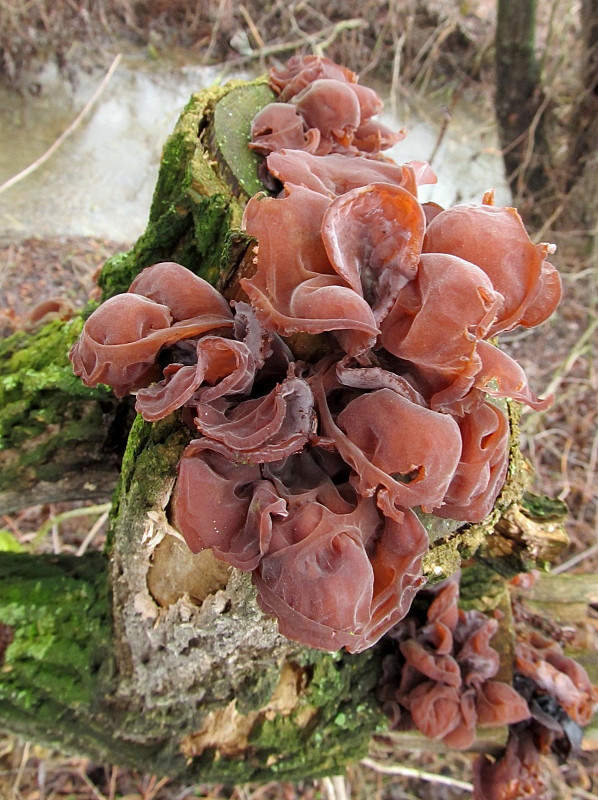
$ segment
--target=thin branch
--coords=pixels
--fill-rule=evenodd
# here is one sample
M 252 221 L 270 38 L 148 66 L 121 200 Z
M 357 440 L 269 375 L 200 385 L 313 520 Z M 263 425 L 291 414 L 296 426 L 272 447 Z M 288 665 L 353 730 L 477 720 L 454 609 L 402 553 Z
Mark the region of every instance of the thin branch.
M 111 507 L 111 503 L 106 503 L 79 508 L 66 511 L 52 517 L 40 526 L 33 539 L 31 545 L 34 548 L 41 542 L 54 525 L 58 525 L 65 520 L 82 516 L 99 514 L 103 515 L 109 511 Z
M 331 778 L 327 777 L 323 778 L 322 783 L 324 789 L 325 789 L 328 800 L 350 800 L 350 796 L 344 776 L 335 776 Z
M 346 30 L 350 30 L 358 28 L 367 27 L 367 22 L 359 17 L 355 19 L 343 20 L 320 31 L 318 36 L 306 33 L 304 38 L 272 45 L 253 51 L 249 54 L 235 61 L 232 66 L 237 66 L 257 59 L 261 59 L 300 48 L 305 46 L 306 42 L 313 47 L 318 47 L 324 49 L 332 43 L 339 33 Z M 325 38 L 320 40 L 320 36 Z
M 592 556 L 598 552 L 598 542 L 583 551 L 578 553 L 563 563 L 551 569 L 551 574 L 560 574 L 567 571 L 583 560 Z
M 413 768 L 395 765 L 385 765 L 368 758 L 361 760 L 361 764 L 377 772 L 384 774 L 413 778 L 464 790 L 464 791 L 473 792 L 473 786 L 471 783 L 452 778 L 448 776 L 440 775 L 423 771 Z
M 19 789 L 28 760 L 29 761 L 31 746 L 31 744 L 28 740 L 24 745 L 21 759 L 15 780 L 12 789 L 14 797 L 19 796 Z
M 110 513 L 110 508 L 107 508 L 101 516 L 99 517 L 91 528 L 76 552 L 76 556 L 80 557 L 85 554 L 86 551 L 98 532 L 107 521 Z
M 0 194 L 1 194 L 22 180 L 44 164 L 79 126 L 83 120 L 89 113 L 96 102 L 105 89 L 123 57 L 119 53 L 114 59 L 108 71 L 92 96 L 75 119 L 50 147 L 50 148 L 35 161 L 23 170 L 0 185 Z

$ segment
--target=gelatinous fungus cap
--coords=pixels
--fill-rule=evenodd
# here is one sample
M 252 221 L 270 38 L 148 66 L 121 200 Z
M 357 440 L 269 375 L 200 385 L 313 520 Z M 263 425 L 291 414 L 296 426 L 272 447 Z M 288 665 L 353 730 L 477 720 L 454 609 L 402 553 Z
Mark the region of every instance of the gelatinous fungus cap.
M 458 608 L 459 587 L 458 578 L 454 577 L 433 591 L 434 598 L 430 604 L 424 621 L 420 622 L 414 617 L 407 617 L 390 631 L 389 637 L 398 643 L 397 652 L 385 657 L 379 688 L 379 697 L 395 728 L 414 726 L 429 738 L 440 740 L 452 748 L 467 749 L 474 743 L 477 726 L 510 725 L 530 717 L 530 711 L 524 698 L 510 685 L 494 679 L 499 667 L 499 655 L 489 644 L 498 628 L 498 621 L 474 610 L 465 611 Z
M 91 315 L 71 353 L 74 370 L 86 384 L 108 383 L 119 396 L 135 392 L 137 410 L 150 422 L 179 410 L 194 436 L 181 460 L 171 506 L 171 519 L 194 552 L 208 547 L 226 564 L 252 572 L 262 609 L 278 618 L 281 633 L 305 644 L 329 650 L 364 651 L 404 617 L 423 582 L 421 563 L 429 542 L 417 512 L 421 509 L 462 522 L 479 522 L 490 512 L 504 482 L 508 458 L 508 422 L 494 398 L 510 397 L 541 410 L 551 401 L 536 399 L 520 366 L 489 341 L 498 332 L 543 321 L 557 305 L 561 293 L 558 275 L 545 259 L 551 247 L 532 245 L 515 210 L 494 207 L 489 193 L 481 204 L 446 210 L 418 200 L 418 186 L 437 180 L 425 162 L 394 163 L 381 152 L 403 137 L 376 120 L 382 100 L 349 70 L 323 57 L 297 56 L 270 73 L 278 101 L 260 110 L 253 123 L 253 148 L 263 156 L 275 192 L 251 197 L 244 212 L 244 231 L 256 239 L 254 271 L 240 281 L 248 302 L 228 303 L 213 287 L 172 261 L 143 270 L 128 291 L 105 302 Z M 436 658 L 427 641 L 404 647 L 410 673 L 421 676 L 400 695 L 416 713 L 421 704 L 407 698 L 420 694 L 438 719 L 443 738 L 466 742 L 474 718 L 488 718 L 503 695 L 488 676 L 482 684 L 468 677 L 467 656 L 456 662 L 460 683 L 440 683 L 423 668 Z M 478 623 L 460 645 L 463 654 L 489 636 L 489 622 Z M 446 704 L 457 709 L 458 726 L 441 725 Z

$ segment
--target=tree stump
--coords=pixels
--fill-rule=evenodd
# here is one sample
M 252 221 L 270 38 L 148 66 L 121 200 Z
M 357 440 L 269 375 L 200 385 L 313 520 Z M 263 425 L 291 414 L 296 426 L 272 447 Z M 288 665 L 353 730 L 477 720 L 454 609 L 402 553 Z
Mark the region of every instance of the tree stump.
M 374 733 L 384 731 L 387 724 L 375 698 L 383 643 L 359 655 L 320 652 L 287 640 L 258 608 L 250 576 L 216 561 L 209 550 L 193 556 L 168 523 L 168 504 L 180 455 L 191 435 L 176 413 L 154 425 L 132 417 L 130 401 L 117 401 L 105 388 L 87 389 L 72 374 L 66 353 L 82 329 L 79 317 L 65 323 L 55 322 L 32 334 L 18 333 L 0 344 L 0 504 L 4 514 L 37 502 L 65 499 L 105 499 L 115 486 L 107 552 L 74 557 L 0 553 L 0 724 L 29 738 L 104 761 L 203 782 L 291 779 L 338 773 L 344 765 L 365 755 Z M 248 239 L 240 230 L 243 205 L 260 188 L 257 157 L 247 148 L 251 118 L 274 97 L 264 80 L 209 89 L 192 96 L 165 147 L 147 228 L 133 248 L 108 260 L 100 277 L 104 300 L 126 290 L 140 270 L 162 259 L 177 261 L 224 290 L 247 264 Z M 529 470 L 518 449 L 517 406 L 508 404 L 512 433 L 508 479 L 493 511 L 483 523 L 457 527 L 453 522 L 423 515 L 432 543 L 423 568 L 431 583 L 449 576 L 464 563 L 472 563 L 463 600 L 485 611 L 508 605 L 505 581 L 515 573 L 548 563 L 566 542 L 560 506 L 525 494 Z M 512 631 L 505 613 L 498 644 L 507 675 L 512 661 Z M 480 749 L 488 749 L 492 737 L 480 740 Z

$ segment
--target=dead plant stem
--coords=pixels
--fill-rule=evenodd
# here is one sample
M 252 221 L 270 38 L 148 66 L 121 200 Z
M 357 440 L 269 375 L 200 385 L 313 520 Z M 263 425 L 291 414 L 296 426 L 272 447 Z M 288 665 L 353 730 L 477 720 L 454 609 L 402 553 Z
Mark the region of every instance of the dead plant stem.
M 375 771 L 385 774 L 407 777 L 461 789 L 468 792 L 473 792 L 473 786 L 471 783 L 452 778 L 448 776 L 440 775 L 419 770 L 414 768 L 396 765 L 385 765 L 368 758 L 361 760 L 361 764 Z
M 83 120 L 89 113 L 105 89 L 122 59 L 122 54 L 118 54 L 114 59 L 110 67 L 101 82 L 92 96 L 71 124 L 39 158 L 23 170 L 0 185 L 0 194 L 1 194 L 25 178 L 49 160 L 49 159 L 64 142 L 79 126 Z

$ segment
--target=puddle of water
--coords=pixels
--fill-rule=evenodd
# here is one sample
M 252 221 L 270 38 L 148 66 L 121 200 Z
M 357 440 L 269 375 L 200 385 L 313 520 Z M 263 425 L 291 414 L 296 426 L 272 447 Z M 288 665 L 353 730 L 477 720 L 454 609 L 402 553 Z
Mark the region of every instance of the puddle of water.
M 125 242 L 133 242 L 145 229 L 162 148 L 190 94 L 223 79 L 220 67 L 171 67 L 135 59 L 124 59 L 89 116 L 44 165 L 0 196 L 0 233 L 13 237 L 94 236 Z M 73 86 L 49 65 L 34 79 L 40 86 L 39 94 L 19 96 L 0 86 L 0 184 L 38 158 L 52 144 L 77 115 L 102 78 L 102 74 L 80 72 Z M 487 115 L 463 102 L 457 106 L 432 163 L 439 179 L 438 185 L 422 189 L 421 198 L 447 206 L 457 202 L 480 201 L 484 191 L 494 186 L 497 190 L 497 203 L 509 203 L 496 132 Z M 408 137 L 388 152 L 398 163 L 412 159 L 428 160 L 435 148 L 440 123 L 423 120 L 417 109 L 401 102 L 398 122 L 387 113 L 382 118 L 391 128 L 407 127 Z
M 218 81 L 222 70 L 212 67 L 156 70 L 123 61 L 89 115 L 46 163 L 0 196 L 0 233 L 14 237 L 95 236 L 125 242 L 134 241 L 145 228 L 163 145 L 191 94 Z M 38 96 L 19 96 L 0 87 L 0 184 L 40 157 L 77 115 L 102 79 L 102 73 L 78 74 L 75 86 L 67 82 L 50 65 L 35 79 L 41 88 Z
M 421 160 L 430 162 L 438 179 L 437 184 L 421 187 L 419 195 L 421 201 L 433 201 L 445 208 L 460 203 L 481 202 L 484 192 L 495 188 L 495 205 L 511 205 L 512 196 L 506 180 L 496 124 L 490 110 L 480 104 L 461 99 L 452 112 L 443 134 L 442 130 L 444 121 L 440 107 L 435 107 L 432 114 L 424 108 L 422 98 L 414 98 L 412 103 L 403 102 L 398 111 L 401 125 L 390 115 L 382 114 L 382 120 L 392 128 L 403 127 L 409 132 L 405 138 L 386 153 L 398 163 L 410 160 Z

